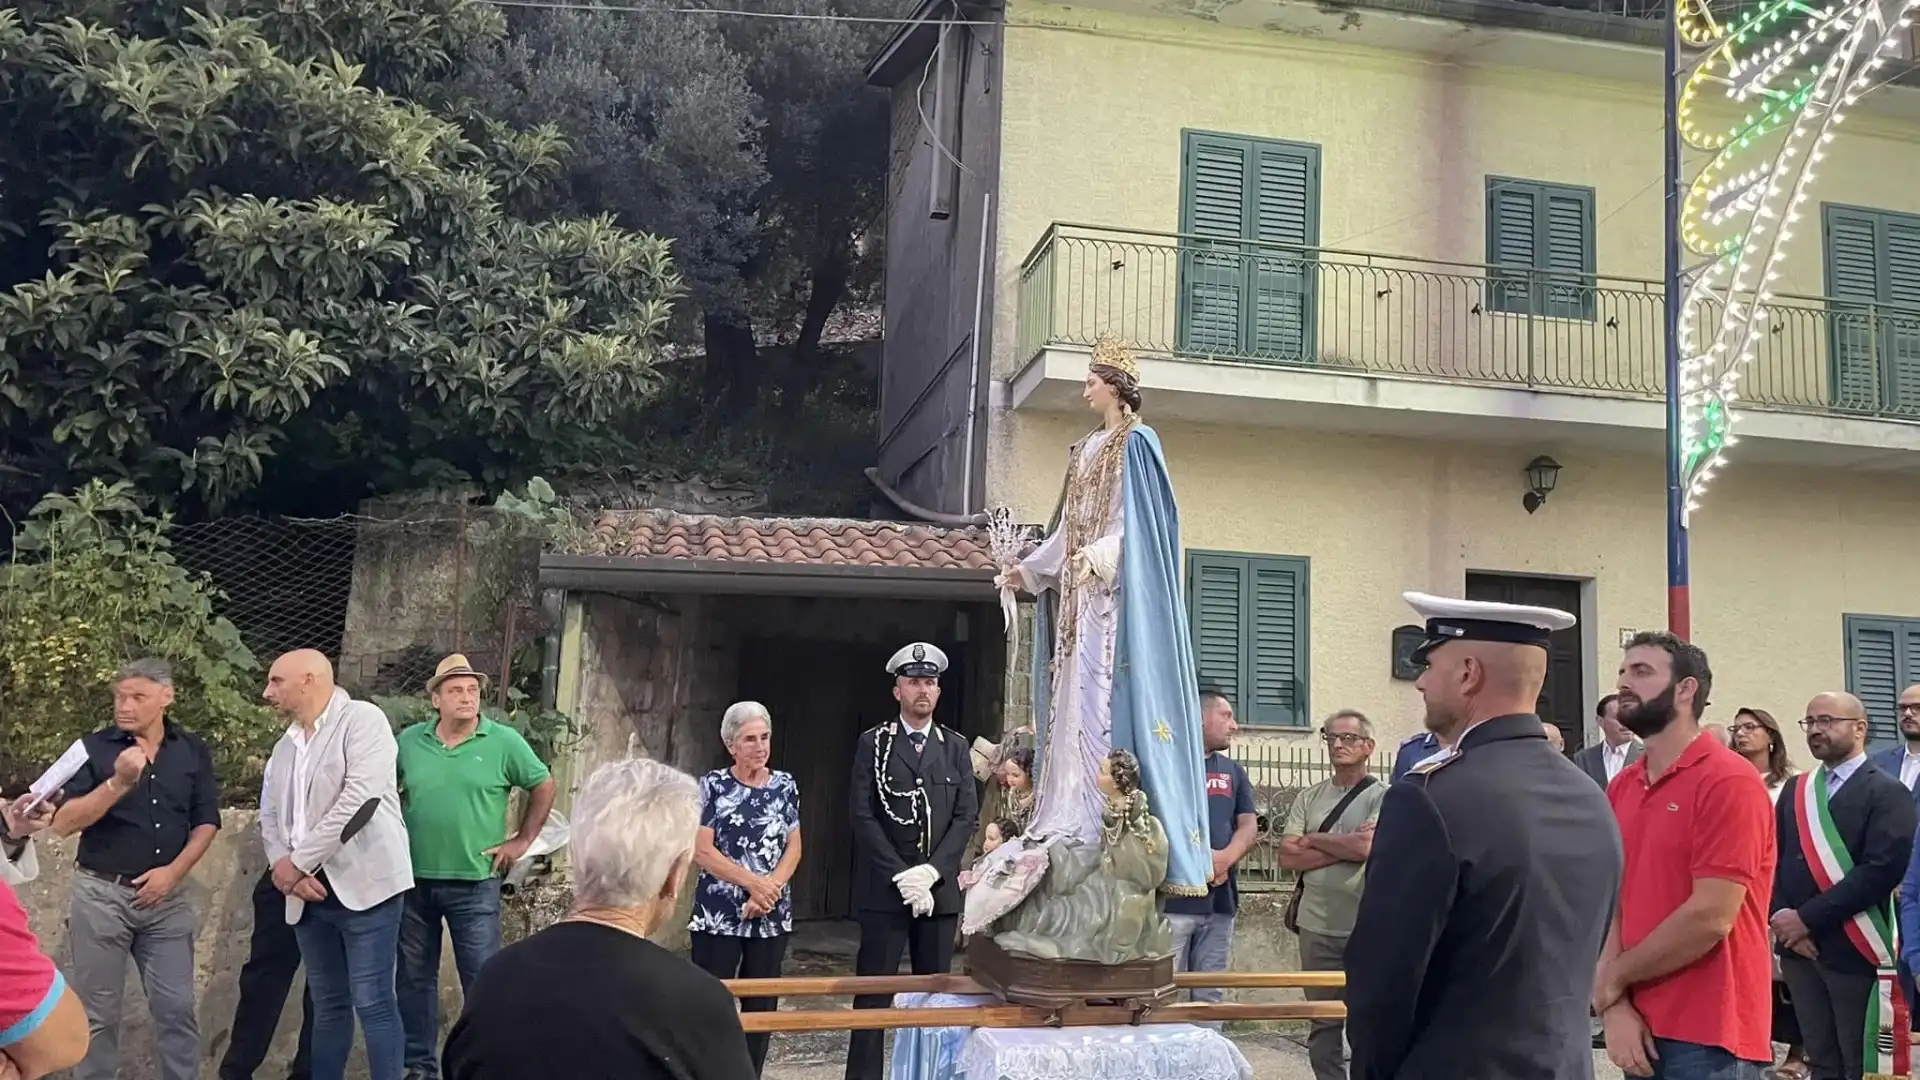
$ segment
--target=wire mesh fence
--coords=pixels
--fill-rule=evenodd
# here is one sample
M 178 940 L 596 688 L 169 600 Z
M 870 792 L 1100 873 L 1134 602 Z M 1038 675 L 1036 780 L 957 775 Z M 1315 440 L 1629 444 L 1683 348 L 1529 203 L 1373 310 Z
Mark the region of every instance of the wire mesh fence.
M 1240 887 L 1251 891 L 1291 889 L 1297 875 L 1280 867 L 1276 852 L 1294 802 L 1303 790 L 1332 776 L 1332 763 L 1320 744 L 1243 739 L 1232 748 L 1229 755 L 1246 770 L 1254 790 L 1259 829 L 1253 848 L 1238 866 Z M 1383 784 L 1391 778 L 1392 754 L 1377 754 L 1369 763 L 1369 771 Z
M 532 596 L 539 547 L 500 527 L 489 510 L 457 504 L 435 506 L 393 516 L 351 515 L 328 519 L 234 517 L 172 527 L 169 536 L 175 558 L 189 570 L 207 575 L 216 589 L 215 610 L 237 626 L 242 639 L 263 665 L 292 648 L 316 648 L 335 664 L 338 683 L 359 697 L 421 696 L 437 663 L 449 653 L 464 653 L 474 668 L 490 673 L 498 692 L 539 678 L 539 659 L 527 653 L 546 630 Z

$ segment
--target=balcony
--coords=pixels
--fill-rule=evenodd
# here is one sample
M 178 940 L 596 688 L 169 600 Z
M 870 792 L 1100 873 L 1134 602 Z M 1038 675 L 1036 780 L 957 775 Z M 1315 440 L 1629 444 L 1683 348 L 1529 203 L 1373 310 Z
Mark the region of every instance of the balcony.
M 1076 409 L 1087 349 L 1105 331 L 1122 335 L 1139 354 L 1156 414 L 1213 422 L 1315 426 L 1449 437 L 1589 439 L 1658 450 L 1664 425 L 1663 296 L 1659 282 L 1593 275 L 1567 274 L 1084 226 L 1054 225 L 1020 268 L 1018 372 L 1009 388 L 1014 408 Z M 1744 441 L 1772 442 L 1775 457 L 1807 463 L 1920 469 L 1920 310 L 1788 296 L 1772 304 L 1772 325 L 1742 381 Z

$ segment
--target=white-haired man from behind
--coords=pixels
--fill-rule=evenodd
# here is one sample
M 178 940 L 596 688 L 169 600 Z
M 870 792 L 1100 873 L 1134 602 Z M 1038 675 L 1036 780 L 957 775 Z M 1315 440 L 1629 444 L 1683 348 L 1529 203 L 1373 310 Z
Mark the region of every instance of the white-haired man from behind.
M 693 778 L 655 760 L 631 759 L 601 765 L 576 796 L 569 846 L 575 901 L 564 920 L 497 953 L 480 972 L 443 1052 L 442 1075 L 448 1080 L 571 1080 L 584 1076 L 618 1076 L 626 1080 L 742 1080 L 755 1072 L 733 997 L 716 977 L 646 939 L 672 915 L 694 861 L 702 793 Z

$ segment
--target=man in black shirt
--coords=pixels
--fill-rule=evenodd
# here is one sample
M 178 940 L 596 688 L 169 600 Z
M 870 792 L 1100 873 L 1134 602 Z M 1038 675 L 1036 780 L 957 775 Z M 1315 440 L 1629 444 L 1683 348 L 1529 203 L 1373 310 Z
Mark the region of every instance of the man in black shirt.
M 114 1080 L 118 1063 L 118 1032 L 128 956 L 137 964 L 154 1022 L 161 1080 L 195 1080 L 200 1069 L 194 993 L 194 942 L 198 918 L 181 884 L 212 842 L 219 825 L 218 790 L 208 749 L 199 738 L 168 723 L 164 715 L 174 696 L 171 667 L 163 660 L 145 659 L 126 664 L 116 678 L 113 726 L 82 739 L 89 758 L 65 787 L 66 801 L 55 814 L 51 829 L 62 835 L 81 833 L 69 912 L 70 980 L 88 1015 L 92 1041 L 85 1060 L 72 1071 L 76 1080 Z

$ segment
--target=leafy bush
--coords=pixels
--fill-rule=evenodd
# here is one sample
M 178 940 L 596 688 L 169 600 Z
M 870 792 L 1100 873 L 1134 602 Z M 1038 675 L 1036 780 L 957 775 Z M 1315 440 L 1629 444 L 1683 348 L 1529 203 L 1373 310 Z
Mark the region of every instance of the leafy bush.
M 93 481 L 73 494 L 45 496 L 13 536 L 13 561 L 0 569 L 0 785 L 12 791 L 30 781 L 77 737 L 112 724 L 112 676 L 123 662 L 145 656 L 163 657 L 174 665 L 177 697 L 169 717 L 203 737 L 211 750 L 228 806 L 256 800 L 265 759 L 280 729 L 258 701 L 259 664 L 231 622 L 214 614 L 215 592 L 204 576 L 191 574 L 173 560 L 164 531 L 167 521 L 142 512 L 131 484 Z

